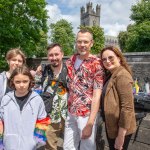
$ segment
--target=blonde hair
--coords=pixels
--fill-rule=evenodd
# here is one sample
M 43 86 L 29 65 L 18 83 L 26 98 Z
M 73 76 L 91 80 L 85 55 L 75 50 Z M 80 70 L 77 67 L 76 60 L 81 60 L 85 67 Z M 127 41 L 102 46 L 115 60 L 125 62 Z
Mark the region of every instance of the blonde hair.
M 23 61 L 23 65 L 26 64 L 26 60 L 25 55 L 21 50 L 22 49 L 16 48 L 12 48 L 14 49 L 11 49 L 7 52 L 6 57 L 7 62 L 8 61 L 14 57 L 17 57 L 15 56 L 20 55 L 22 57 Z

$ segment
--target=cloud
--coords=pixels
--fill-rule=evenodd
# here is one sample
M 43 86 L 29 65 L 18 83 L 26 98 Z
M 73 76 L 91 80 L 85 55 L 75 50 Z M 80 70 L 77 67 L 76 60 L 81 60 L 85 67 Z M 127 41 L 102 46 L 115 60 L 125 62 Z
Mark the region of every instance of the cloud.
M 48 24 L 57 22 L 59 20 L 62 18 L 62 13 L 58 6 L 59 5 L 53 4 L 55 5 L 47 5 L 46 10 L 47 8 L 49 18 L 48 21 L 49 23 Z
M 92 0 L 94 10 L 96 5 L 97 4 L 101 4 L 100 27 L 101 26 L 104 30 L 105 34 L 109 35 L 116 36 L 118 35 L 119 31 L 126 30 L 127 25 L 131 23 L 130 19 L 129 17 L 131 13 L 130 8 L 131 10 L 131 5 L 135 4 L 137 0 Z M 89 0 L 64 0 L 47 0 L 47 1 L 49 5 L 47 5 L 48 13 L 50 17 L 49 23 L 54 23 L 57 21 L 61 19 L 65 19 L 69 22 L 72 23 L 74 29 L 74 33 L 76 33 L 80 24 L 80 9 L 83 5 L 86 9 L 86 3 L 90 2 L 89 1 Z
M 52 23 L 56 23 L 58 20 L 63 19 L 67 20 L 68 22 L 72 24 L 74 33 L 76 33 L 80 24 L 80 19 L 79 14 L 70 15 L 66 15 L 62 13 L 58 6 L 59 5 L 53 4 L 55 5 L 47 5 L 46 9 L 48 10 L 48 15 L 50 18 L 48 20 L 48 25 L 50 25 Z
M 113 36 L 117 36 L 119 33 L 119 31 L 125 31 L 126 29 L 126 25 L 117 23 L 113 24 L 105 24 L 105 34 L 108 35 Z

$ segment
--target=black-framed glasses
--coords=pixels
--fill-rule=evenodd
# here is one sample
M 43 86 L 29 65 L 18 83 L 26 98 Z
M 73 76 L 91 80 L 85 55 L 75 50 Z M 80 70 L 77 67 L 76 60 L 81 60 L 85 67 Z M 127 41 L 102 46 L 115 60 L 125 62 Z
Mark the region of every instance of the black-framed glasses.
M 105 63 L 106 63 L 108 59 L 110 62 L 114 61 L 115 57 L 113 56 L 109 56 L 106 58 L 102 58 L 102 62 Z

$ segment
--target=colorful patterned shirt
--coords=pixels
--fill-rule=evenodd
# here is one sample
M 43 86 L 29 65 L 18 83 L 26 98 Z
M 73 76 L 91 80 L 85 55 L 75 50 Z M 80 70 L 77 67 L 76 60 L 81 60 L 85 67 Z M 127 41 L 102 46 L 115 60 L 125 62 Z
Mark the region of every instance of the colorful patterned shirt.
M 67 96 L 68 96 L 66 88 L 64 88 L 61 82 L 59 82 L 58 87 L 56 91 L 55 95 L 53 99 L 53 107 L 51 113 L 49 114 L 51 118 L 51 122 L 54 123 L 59 123 L 61 121 L 61 117 L 65 119 L 66 119 L 67 113 Z M 56 83 L 57 79 L 53 79 L 50 86 L 47 88 L 47 92 L 51 93 L 51 95 L 54 91 L 54 86 Z M 48 78 L 47 76 L 43 84 L 43 89 L 45 88 L 48 82 Z
M 91 109 L 91 105 L 93 94 L 93 90 L 96 89 L 102 89 L 103 85 L 104 72 L 102 66 L 100 59 L 93 55 L 89 56 L 88 59 L 84 60 L 83 61 L 80 66 L 77 70 L 74 69 L 74 65 L 76 60 L 77 55 L 73 55 L 69 60 L 68 59 L 66 63 L 68 70 L 68 85 L 69 89 L 68 102 L 68 108 L 70 113 L 76 116 L 86 116 L 90 114 Z

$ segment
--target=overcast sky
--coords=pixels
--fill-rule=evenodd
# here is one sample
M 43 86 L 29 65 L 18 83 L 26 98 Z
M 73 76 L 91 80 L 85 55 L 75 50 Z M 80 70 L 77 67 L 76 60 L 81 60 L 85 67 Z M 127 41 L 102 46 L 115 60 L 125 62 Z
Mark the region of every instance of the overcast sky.
M 132 23 L 129 17 L 131 13 L 130 9 L 133 4 L 136 4 L 137 0 L 91 0 L 92 1 L 94 10 L 96 9 L 96 5 L 98 4 L 101 5 L 100 24 L 101 27 L 104 28 L 105 35 L 109 35 L 116 36 L 118 35 L 119 31 L 123 31 L 126 30 L 127 25 L 131 23 Z M 89 0 L 46 0 L 48 4 L 47 7 L 49 17 L 50 15 L 49 23 L 55 23 L 59 20 L 62 19 L 66 19 L 70 24 L 71 22 L 74 29 L 73 28 L 75 35 L 78 30 L 77 27 L 79 27 L 80 23 L 80 9 L 82 6 L 86 7 L 86 3 L 90 2 L 89 1 Z

